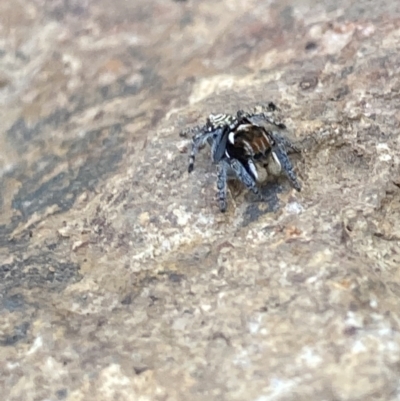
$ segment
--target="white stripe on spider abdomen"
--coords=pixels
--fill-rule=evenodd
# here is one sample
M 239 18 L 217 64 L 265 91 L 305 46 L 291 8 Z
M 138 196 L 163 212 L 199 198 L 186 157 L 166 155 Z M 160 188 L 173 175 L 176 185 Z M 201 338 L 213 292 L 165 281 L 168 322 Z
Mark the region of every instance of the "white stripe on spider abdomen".
M 247 155 L 251 157 L 266 155 L 266 154 L 271 148 L 273 144 L 273 140 L 264 129 L 257 127 L 252 126 L 248 124 L 239 125 L 237 129 L 229 134 L 229 142 L 236 147 L 243 147 Z

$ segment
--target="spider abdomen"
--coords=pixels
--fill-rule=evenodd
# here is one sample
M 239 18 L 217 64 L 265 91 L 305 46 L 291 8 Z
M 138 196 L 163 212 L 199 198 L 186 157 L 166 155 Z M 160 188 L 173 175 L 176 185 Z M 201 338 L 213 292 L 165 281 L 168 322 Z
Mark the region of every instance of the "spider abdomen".
M 236 154 L 238 149 L 242 149 L 245 156 L 257 159 L 267 155 L 270 151 L 273 144 L 272 138 L 268 134 L 265 130 L 259 127 L 249 126 L 239 126 L 237 130 L 230 133 L 229 138 L 230 146 L 236 148 Z

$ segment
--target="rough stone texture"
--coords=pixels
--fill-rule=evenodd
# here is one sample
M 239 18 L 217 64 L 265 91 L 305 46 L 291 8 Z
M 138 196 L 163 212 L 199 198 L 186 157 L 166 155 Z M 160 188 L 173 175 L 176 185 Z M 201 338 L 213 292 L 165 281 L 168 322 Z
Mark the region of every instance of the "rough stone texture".
M 400 122 L 400 2 L 391 0 L 208 1 L 125 0 L 1 0 L 0 5 L 0 185 L 0 386 L 2 399 L 9 401 L 210 400 L 400 400 L 399 370 L 400 364 L 400 182 L 398 133 Z M 276 103 L 293 139 L 304 149 L 302 155 L 293 159 L 304 189 L 296 194 L 284 179 L 269 183 L 263 188 L 269 202 L 261 203 L 237 184 L 232 184 L 228 213 L 220 215 L 215 197 L 215 170 L 206 151 L 200 152 L 193 175 L 186 174 L 188 140 L 177 135 L 183 127 L 202 122 L 209 112 L 229 112 L 271 101 Z

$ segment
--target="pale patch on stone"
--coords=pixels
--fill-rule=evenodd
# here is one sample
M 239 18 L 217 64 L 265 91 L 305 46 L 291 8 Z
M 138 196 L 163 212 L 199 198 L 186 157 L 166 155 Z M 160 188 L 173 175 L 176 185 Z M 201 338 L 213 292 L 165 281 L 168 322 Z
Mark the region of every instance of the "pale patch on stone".
M 181 331 L 185 330 L 186 327 L 188 323 L 188 318 L 183 317 L 179 317 L 181 318 L 178 318 L 173 322 L 172 327 L 175 330 Z
M 200 308 L 205 312 L 207 312 L 211 310 L 211 305 L 207 304 L 204 304 L 200 305 Z
M 367 352 L 368 349 L 367 348 L 360 339 L 353 344 L 353 345 L 351 349 L 352 352 L 356 354 L 363 353 Z
M 389 151 L 389 148 L 387 144 L 385 143 L 378 143 L 376 146 L 378 151 Z
M 233 360 L 233 364 L 245 368 L 249 367 L 251 365 L 251 361 L 249 356 L 249 352 L 245 349 L 241 349 L 235 356 Z
M 149 258 L 153 259 L 154 257 L 155 248 L 154 247 L 152 244 L 149 244 L 145 250 L 141 252 L 135 253 L 132 257 L 133 260 L 135 261 L 139 261 L 143 259 Z M 139 265 L 134 265 L 137 266 L 141 266 Z
M 150 219 L 150 215 L 149 212 L 144 212 L 140 214 L 138 220 L 140 225 L 141 224 L 142 226 L 146 226 L 148 223 Z
M 74 251 L 75 251 L 89 243 L 86 241 L 79 240 L 74 242 L 73 243 L 71 248 L 73 252 Z
M 378 307 L 378 303 L 376 299 L 371 299 L 370 302 L 370 307 L 376 309 Z
M 289 202 L 285 207 L 286 211 L 291 214 L 299 214 L 304 211 L 304 209 L 302 205 L 298 202 Z
M 380 155 L 379 158 L 380 162 L 381 161 L 387 162 L 393 159 L 392 158 L 389 154 L 382 154 L 384 155 Z
M 130 86 L 135 86 L 139 87 L 142 86 L 143 82 L 143 75 L 138 73 L 133 73 L 135 74 L 130 75 L 125 81 L 126 84 Z
M 362 316 L 350 311 L 347 314 L 347 316 L 345 321 L 345 325 L 349 327 L 363 328 L 364 325 Z
M 225 74 L 221 74 L 201 79 L 200 82 L 196 83 L 193 90 L 188 102 L 192 105 L 199 102 L 213 94 L 217 94 L 222 91 L 230 89 L 234 87 L 237 89 L 243 86 L 248 84 L 248 78 L 243 78 L 241 79 L 236 76 Z
M 278 378 L 274 378 L 270 379 L 270 384 L 267 388 L 266 392 L 268 392 L 268 394 L 259 397 L 254 401 L 273 401 L 281 399 L 284 396 L 293 391 L 293 388 L 296 384 L 296 380 L 291 380 Z
M 166 252 L 171 250 L 171 243 L 168 239 L 164 239 L 161 243 L 161 246 L 162 250 Z
M 392 47 L 397 45 L 400 37 L 400 29 L 396 29 L 388 32 L 386 36 L 383 39 L 381 43 L 381 47 L 382 46 L 385 48 L 392 48 Z
M 323 45 L 325 49 L 328 54 L 334 54 L 340 52 L 350 41 L 352 37 L 354 31 L 354 27 L 349 26 L 350 29 L 346 29 L 341 32 L 329 31 L 324 34 L 322 40 Z
M 385 143 L 380 143 L 376 145 L 376 148 L 379 155 L 379 160 L 385 162 L 389 162 L 391 159 L 392 161 L 392 157 L 388 152 L 390 151 L 389 146 Z
M 81 70 L 83 65 L 81 59 L 76 57 L 71 54 L 65 52 L 62 56 L 62 60 L 64 64 L 64 67 L 66 71 L 66 73 L 71 74 L 76 74 Z
M 326 263 L 330 261 L 332 257 L 332 253 L 329 249 L 325 249 L 325 250 L 317 252 L 313 255 L 309 262 L 309 266 L 322 266 Z
M 165 156 L 166 160 L 170 161 L 174 159 L 176 156 L 173 152 L 169 151 L 168 150 L 165 154 Z
M 185 211 L 184 211 L 182 207 L 178 208 L 180 209 L 175 209 L 173 212 L 173 213 L 177 218 L 178 219 L 177 222 L 179 226 L 186 226 L 191 218 L 193 216 Z
M 323 361 L 322 357 L 315 352 L 315 350 L 308 346 L 306 346 L 302 348 L 302 349 L 297 357 L 297 359 L 301 362 L 299 363 L 303 363 L 308 367 L 313 369 L 319 366 Z
M 1 178 L 5 175 L 10 173 L 15 169 L 16 165 L 17 164 L 12 163 L 8 163 L 4 165 L 0 168 L 0 178 Z
M 368 37 L 372 36 L 375 33 L 376 29 L 375 25 L 371 23 L 368 23 L 364 24 L 358 24 L 357 26 L 357 30 L 362 36 L 367 38 Z
M 105 72 L 98 76 L 98 84 L 101 86 L 105 86 L 110 85 L 116 81 L 118 79 L 119 75 L 113 72 Z
M 99 383 L 98 393 L 101 394 L 104 399 L 116 399 L 130 401 L 138 400 L 143 401 L 149 401 L 151 398 L 144 396 L 139 396 L 136 392 L 133 385 L 132 379 L 123 374 L 121 370 L 121 366 L 117 364 L 110 364 L 107 368 L 103 369 L 100 375 L 99 379 Z
M 19 367 L 20 365 L 21 364 L 17 362 L 13 363 L 15 362 L 8 362 L 6 365 L 7 369 L 11 371 Z
M 254 61 L 250 63 L 250 67 L 257 68 L 271 69 L 278 64 L 288 62 L 296 56 L 296 52 L 292 49 L 287 49 L 283 51 L 282 50 L 272 49 L 264 55 L 261 60 Z
M 43 340 L 41 336 L 38 336 L 34 341 L 30 349 L 28 350 L 27 355 L 30 355 L 34 353 L 40 349 L 43 345 Z
M 251 334 L 257 334 L 259 331 L 261 324 L 262 317 L 263 316 L 259 315 L 254 318 L 248 323 L 248 328 Z
M 190 141 L 186 140 L 185 140 L 177 143 L 176 146 L 177 148 L 180 153 L 187 153 Z

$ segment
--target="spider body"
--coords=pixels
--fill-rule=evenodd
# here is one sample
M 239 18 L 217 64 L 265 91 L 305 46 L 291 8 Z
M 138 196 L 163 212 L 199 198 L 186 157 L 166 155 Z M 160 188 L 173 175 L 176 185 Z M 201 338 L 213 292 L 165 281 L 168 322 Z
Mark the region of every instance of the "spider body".
M 238 157 L 237 154 L 241 152 L 244 153 L 244 158 L 248 160 L 259 161 L 266 161 L 270 171 L 273 171 L 275 175 L 283 172 L 287 177 L 292 185 L 298 192 L 302 189 L 298 181 L 287 153 L 288 151 L 295 152 L 300 152 L 289 140 L 279 133 L 287 127 L 284 124 L 275 122 L 263 114 L 250 114 L 239 111 L 238 113 L 239 123 L 234 131 L 230 132 L 228 137 L 227 152 L 232 157 Z
M 217 180 L 219 203 L 220 211 L 225 212 L 227 205 L 226 199 L 227 175 L 228 170 L 233 170 L 239 180 L 249 189 L 261 197 L 257 184 L 258 175 L 255 163 L 262 161 L 267 162 L 268 171 L 278 174 L 284 172 L 295 189 L 299 192 L 301 188 L 288 156 L 287 150 L 298 151 L 290 142 L 279 133 L 286 126 L 277 123 L 264 113 L 252 114 L 239 110 L 236 116 L 225 114 L 209 115 L 205 125 L 189 130 L 195 133 L 192 139 L 192 148 L 189 160 L 188 173 L 193 172 L 195 156 L 201 146 L 207 142 L 211 148 L 211 160 L 218 167 Z

